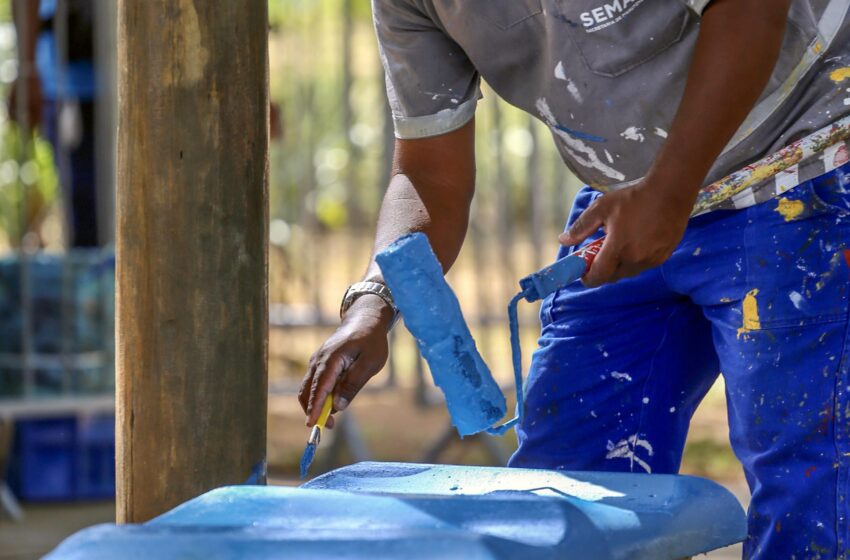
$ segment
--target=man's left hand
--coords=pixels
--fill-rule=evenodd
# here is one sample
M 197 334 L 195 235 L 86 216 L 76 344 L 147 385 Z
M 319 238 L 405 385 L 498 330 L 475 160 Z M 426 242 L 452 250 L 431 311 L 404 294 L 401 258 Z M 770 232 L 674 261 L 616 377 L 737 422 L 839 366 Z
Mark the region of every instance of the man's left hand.
M 671 256 L 674 250 L 683 237 L 694 202 L 693 189 L 684 188 L 672 190 L 660 188 L 649 178 L 637 185 L 603 195 L 594 202 L 559 239 L 564 246 L 576 246 L 602 227 L 606 233 L 606 238 L 600 251 L 583 281 L 586 286 L 594 287 L 623 278 L 634 276 L 648 269 L 659 266 Z

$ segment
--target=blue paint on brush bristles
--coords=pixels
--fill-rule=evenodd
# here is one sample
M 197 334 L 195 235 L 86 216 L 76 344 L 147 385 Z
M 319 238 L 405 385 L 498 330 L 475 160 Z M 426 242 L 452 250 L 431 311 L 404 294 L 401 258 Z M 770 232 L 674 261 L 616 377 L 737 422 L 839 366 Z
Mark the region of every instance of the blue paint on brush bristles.
M 479 354 L 454 293 L 444 278 L 442 268 L 425 235 L 420 232 L 403 236 L 375 257 L 407 326 L 429 366 L 435 383 L 444 393 L 451 420 L 461 437 L 482 432 L 500 436 L 521 421 L 524 415 L 522 368 L 517 306 L 520 300 L 532 302 L 546 297 L 561 287 L 581 278 L 587 267 L 585 259 L 577 255 L 570 255 L 520 281 L 521 291 L 511 301 L 508 307 L 513 368 L 518 412 L 516 417 L 499 426 L 493 425 L 506 414 L 505 400 L 488 367 Z
M 310 466 L 314 458 L 316 451 L 317 446 L 313 443 L 308 443 L 306 446 L 300 462 L 300 478 L 302 479 L 306 478 Z

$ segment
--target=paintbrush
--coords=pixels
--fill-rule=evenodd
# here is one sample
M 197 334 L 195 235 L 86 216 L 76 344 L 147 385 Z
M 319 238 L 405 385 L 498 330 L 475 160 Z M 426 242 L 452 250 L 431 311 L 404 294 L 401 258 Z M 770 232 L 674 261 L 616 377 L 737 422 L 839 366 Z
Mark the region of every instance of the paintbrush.
M 300 475 L 303 480 L 307 475 L 309 467 L 313 460 L 316 450 L 321 438 L 321 433 L 324 428 L 332 410 L 333 394 L 328 394 L 325 400 L 319 417 L 311 432 L 300 463 Z

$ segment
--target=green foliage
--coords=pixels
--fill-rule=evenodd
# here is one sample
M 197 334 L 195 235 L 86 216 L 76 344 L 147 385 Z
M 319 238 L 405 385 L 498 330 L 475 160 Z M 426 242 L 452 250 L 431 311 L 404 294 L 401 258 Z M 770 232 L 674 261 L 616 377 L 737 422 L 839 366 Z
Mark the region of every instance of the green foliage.
M 51 146 L 37 135 L 33 140 L 26 141 L 17 126 L 8 122 L 0 122 L 0 231 L 11 245 L 16 246 L 25 232 L 37 229 L 48 210 L 58 199 L 58 181 L 53 162 Z

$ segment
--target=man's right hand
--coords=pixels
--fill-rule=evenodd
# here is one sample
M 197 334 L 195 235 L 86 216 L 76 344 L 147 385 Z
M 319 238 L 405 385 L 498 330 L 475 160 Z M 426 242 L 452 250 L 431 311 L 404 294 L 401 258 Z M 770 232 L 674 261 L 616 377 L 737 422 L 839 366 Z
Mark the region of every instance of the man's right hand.
M 310 359 L 307 372 L 299 390 L 299 401 L 307 416 L 307 426 L 311 427 L 316 423 L 326 396 L 332 391 L 334 395 L 333 412 L 343 411 L 366 383 L 382 369 L 388 358 L 388 334 L 393 318 L 393 310 L 377 296 L 363 295 L 355 301 L 346 313 L 341 325 Z M 332 428 L 334 423 L 332 415 L 328 420 L 327 427 Z
M 475 187 L 475 123 L 472 119 L 462 127 L 442 135 L 412 140 L 396 139 L 392 177 L 383 200 L 377 226 L 374 254 L 378 253 L 400 237 L 415 231 L 426 233 L 445 271 L 449 269 L 459 253 L 468 224 L 469 210 Z M 334 411 L 344 410 L 364 385 L 381 370 L 388 358 L 388 334 L 393 318 L 393 309 L 377 295 L 367 294 L 357 298 L 346 312 L 341 325 L 312 357 L 298 395 L 299 401 L 307 416 L 307 426 L 315 425 L 327 395 L 332 392 L 334 396 Z M 365 281 L 380 279 L 380 270 L 373 258 L 364 276 Z M 334 426 L 332 416 L 326 426 Z

